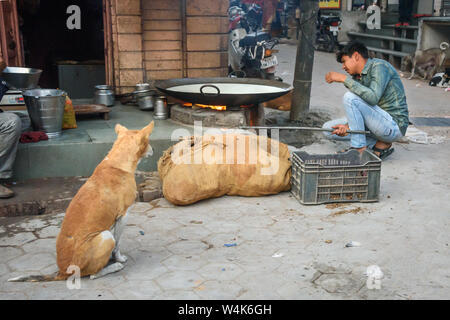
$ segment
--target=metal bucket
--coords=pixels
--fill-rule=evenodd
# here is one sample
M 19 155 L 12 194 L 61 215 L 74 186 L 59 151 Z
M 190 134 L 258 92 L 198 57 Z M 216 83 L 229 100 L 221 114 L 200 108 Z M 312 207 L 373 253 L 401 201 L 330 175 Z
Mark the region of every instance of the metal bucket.
M 64 111 L 67 93 L 65 91 L 53 89 L 35 89 L 31 90 L 26 90 L 23 94 L 24 99 L 33 128 L 36 131 L 43 131 L 51 138 L 59 137 L 61 135 Z

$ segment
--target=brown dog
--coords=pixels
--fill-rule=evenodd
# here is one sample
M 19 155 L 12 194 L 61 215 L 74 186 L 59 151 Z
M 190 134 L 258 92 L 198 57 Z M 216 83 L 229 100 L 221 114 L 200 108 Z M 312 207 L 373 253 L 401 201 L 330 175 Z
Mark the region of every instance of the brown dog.
M 68 206 L 56 243 L 57 254 L 58 274 L 46 276 L 24 276 L 7 280 L 16 282 L 33 281 L 45 281 L 64 280 L 70 277 L 74 267 L 79 269 L 81 277 L 89 275 L 94 279 L 122 269 L 127 258 L 120 254 L 119 247 L 120 236 L 124 228 L 128 209 L 135 200 L 137 190 L 134 173 L 140 160 L 149 149 L 149 137 L 155 124 L 152 122 L 141 130 L 129 130 L 117 123 L 115 129 L 118 137 L 109 153 L 96 168 L 92 175 L 80 189 Z M 111 256 L 115 262 L 107 266 Z

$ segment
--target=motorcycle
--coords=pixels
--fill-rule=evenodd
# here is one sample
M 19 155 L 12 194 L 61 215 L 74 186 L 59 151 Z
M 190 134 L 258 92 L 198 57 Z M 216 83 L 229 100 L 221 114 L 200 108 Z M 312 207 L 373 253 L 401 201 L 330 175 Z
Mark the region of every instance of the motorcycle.
M 248 77 L 274 80 L 272 79 L 282 80 L 274 76 L 278 63 L 274 48 L 278 43 L 278 39 L 272 39 L 269 33 L 261 30 L 262 16 L 262 8 L 256 4 L 253 4 L 248 7 L 246 12 L 242 7 L 236 5 L 229 8 L 228 13 L 230 23 L 229 36 L 229 77 Z
M 328 52 L 332 52 L 339 46 L 338 41 L 338 33 L 340 29 L 340 25 L 342 21 L 339 16 L 327 15 L 321 15 L 319 14 L 317 22 L 317 27 L 315 49 L 318 50 L 323 50 Z

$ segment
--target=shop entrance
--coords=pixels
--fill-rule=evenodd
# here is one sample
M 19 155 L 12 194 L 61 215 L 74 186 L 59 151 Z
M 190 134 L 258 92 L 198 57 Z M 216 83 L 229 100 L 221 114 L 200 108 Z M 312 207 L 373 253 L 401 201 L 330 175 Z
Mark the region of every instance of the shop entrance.
M 71 99 L 88 99 L 94 96 L 94 85 L 106 84 L 105 73 L 105 44 L 103 10 L 103 0 L 17 0 L 17 6 L 18 22 L 23 50 L 23 66 L 42 69 L 43 71 L 39 84 L 41 88 L 59 88 L 67 91 Z

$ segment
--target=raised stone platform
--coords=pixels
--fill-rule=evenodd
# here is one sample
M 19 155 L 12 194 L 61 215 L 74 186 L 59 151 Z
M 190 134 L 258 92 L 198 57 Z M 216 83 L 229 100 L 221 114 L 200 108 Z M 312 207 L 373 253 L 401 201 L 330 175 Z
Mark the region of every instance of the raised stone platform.
M 170 120 L 157 120 L 153 119 L 153 111 L 142 111 L 136 106 L 128 106 L 117 103 L 111 110 L 109 120 L 105 120 L 97 116 L 77 118 L 78 128 L 74 129 L 64 130 L 61 137 L 35 143 L 19 144 L 17 155 L 14 167 L 14 174 L 13 179 L 17 181 L 49 177 L 61 177 L 90 176 L 97 165 L 107 154 L 116 138 L 115 125 L 119 123 L 129 129 L 141 129 L 153 120 L 155 120 L 155 127 L 150 138 L 152 148 L 154 153 L 152 157 L 143 159 L 139 165 L 138 170 L 145 171 L 155 171 L 157 167 L 157 161 L 165 150 L 178 141 L 175 137 L 172 142 L 172 133 L 177 129 L 183 128 L 185 133 L 193 134 L 193 128 L 178 124 Z
M 194 125 L 194 122 L 198 121 L 202 121 L 202 126 L 207 127 L 238 128 L 242 126 L 250 125 L 252 123 L 263 123 L 264 119 L 264 112 L 263 107 L 256 106 L 251 108 L 242 108 L 235 110 L 216 110 L 208 108 L 196 107 L 195 105 L 192 107 L 185 107 L 175 103 L 170 110 L 170 116 L 172 120 L 189 125 Z

